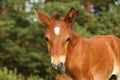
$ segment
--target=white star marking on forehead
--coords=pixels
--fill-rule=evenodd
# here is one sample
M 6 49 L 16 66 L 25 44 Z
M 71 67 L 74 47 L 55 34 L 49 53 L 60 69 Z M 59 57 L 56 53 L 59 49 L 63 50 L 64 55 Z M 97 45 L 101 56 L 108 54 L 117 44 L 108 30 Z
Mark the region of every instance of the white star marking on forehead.
M 58 26 L 54 28 L 54 31 L 56 35 L 59 35 L 60 33 L 60 26 L 59 28 Z

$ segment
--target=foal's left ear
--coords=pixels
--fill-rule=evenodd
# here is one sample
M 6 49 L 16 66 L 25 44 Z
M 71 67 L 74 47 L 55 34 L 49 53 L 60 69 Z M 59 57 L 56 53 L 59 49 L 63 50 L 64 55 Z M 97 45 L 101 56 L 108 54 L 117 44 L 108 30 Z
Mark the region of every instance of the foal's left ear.
M 72 7 L 68 13 L 67 14 L 65 18 L 64 17 L 64 21 L 70 24 L 72 24 L 74 21 L 76 17 L 76 10 Z
M 41 12 L 36 8 L 35 9 L 35 13 L 40 21 L 41 21 L 47 28 L 51 20 L 47 15 Z

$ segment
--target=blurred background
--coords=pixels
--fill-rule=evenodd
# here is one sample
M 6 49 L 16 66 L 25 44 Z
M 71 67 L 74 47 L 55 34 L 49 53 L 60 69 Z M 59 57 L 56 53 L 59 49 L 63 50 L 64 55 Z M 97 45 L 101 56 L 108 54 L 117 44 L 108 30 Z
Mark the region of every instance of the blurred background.
M 37 19 L 34 12 L 34 8 L 38 8 L 40 11 L 45 12 L 48 16 L 52 17 L 50 16 L 55 12 L 61 13 L 62 17 L 63 15 L 64 17 L 71 7 L 75 8 L 77 12 L 77 16 L 75 21 L 73 25 L 74 30 L 79 34 L 87 38 L 91 37 L 95 35 L 102 35 L 111 34 L 120 37 L 120 0 L 0 0 L 0 80 L 53 80 L 51 76 L 50 69 L 49 71 L 50 58 L 48 54 L 46 44 L 44 38 L 44 34 L 45 28 L 43 24 L 37 20 Z

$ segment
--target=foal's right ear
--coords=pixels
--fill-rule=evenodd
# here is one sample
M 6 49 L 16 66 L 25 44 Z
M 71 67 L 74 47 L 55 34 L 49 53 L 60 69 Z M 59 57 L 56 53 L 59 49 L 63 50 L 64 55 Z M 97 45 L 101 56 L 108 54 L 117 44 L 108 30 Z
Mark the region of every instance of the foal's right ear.
M 40 21 L 41 21 L 47 28 L 49 24 L 51 19 L 46 15 L 45 14 L 40 12 L 36 7 L 35 9 L 35 13 Z

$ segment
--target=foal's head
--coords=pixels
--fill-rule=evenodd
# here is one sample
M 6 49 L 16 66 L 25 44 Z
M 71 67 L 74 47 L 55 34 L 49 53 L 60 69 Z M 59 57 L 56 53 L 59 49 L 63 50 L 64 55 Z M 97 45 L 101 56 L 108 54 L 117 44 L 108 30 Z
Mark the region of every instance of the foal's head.
M 76 16 L 76 12 L 74 8 L 71 8 L 70 10 L 64 18 L 59 17 L 61 16 L 56 16 L 52 18 L 50 18 L 43 13 L 42 13 L 38 10 L 36 9 L 35 11 L 38 18 L 42 23 L 46 26 L 45 39 L 47 43 L 49 54 L 51 58 L 51 68 L 52 70 L 61 74 L 61 73 L 65 72 L 65 65 L 66 57 L 67 53 L 68 45 L 71 39 L 70 31 L 71 29 L 71 25 L 74 20 Z

